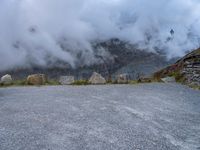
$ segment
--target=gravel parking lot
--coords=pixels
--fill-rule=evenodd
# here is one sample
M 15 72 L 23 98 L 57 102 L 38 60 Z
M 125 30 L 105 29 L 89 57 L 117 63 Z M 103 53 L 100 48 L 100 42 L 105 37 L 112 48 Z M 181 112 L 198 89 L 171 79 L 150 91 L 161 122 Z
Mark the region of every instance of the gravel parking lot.
M 0 88 L 0 150 L 200 150 L 200 92 L 178 84 L 169 84 L 153 83 L 151 84 L 127 85 L 81 86 L 66 86 L 20 87 Z

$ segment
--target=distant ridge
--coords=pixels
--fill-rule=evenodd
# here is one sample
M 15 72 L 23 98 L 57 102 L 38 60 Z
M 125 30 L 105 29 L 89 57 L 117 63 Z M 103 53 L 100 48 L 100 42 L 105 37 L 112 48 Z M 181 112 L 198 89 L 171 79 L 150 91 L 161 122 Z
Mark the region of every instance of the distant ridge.
M 55 64 L 55 66 L 45 67 L 35 66 L 28 68 L 16 68 L 12 70 L 8 70 L 0 73 L 0 75 L 10 74 L 16 79 L 22 79 L 27 77 L 28 75 L 38 73 L 47 74 L 49 78 L 56 79 L 63 75 L 74 75 L 76 79 L 88 79 L 94 71 L 100 73 L 106 78 L 113 76 L 117 74 L 125 73 L 129 75 L 131 79 L 137 79 L 142 76 L 148 76 L 161 69 L 169 65 L 174 63 L 177 59 L 171 60 L 167 60 L 165 54 L 158 52 L 151 52 L 147 50 L 141 50 L 135 45 L 130 44 L 126 42 L 115 39 L 105 41 L 94 44 L 94 49 L 100 50 L 98 49 L 103 48 L 109 55 L 105 58 L 98 54 L 98 52 L 95 54 L 99 61 L 98 63 L 88 66 L 81 64 L 81 59 L 79 65 L 75 68 L 71 68 L 69 64 L 61 62 L 59 64 Z

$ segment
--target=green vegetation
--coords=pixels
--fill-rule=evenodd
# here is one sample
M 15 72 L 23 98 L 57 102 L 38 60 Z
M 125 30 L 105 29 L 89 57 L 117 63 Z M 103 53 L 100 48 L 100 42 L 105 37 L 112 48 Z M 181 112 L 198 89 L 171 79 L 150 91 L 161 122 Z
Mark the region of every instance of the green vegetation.
M 28 84 L 26 80 L 15 80 L 11 83 L 13 84 L 8 85 L 0 84 L 0 87 L 4 87 L 17 86 L 32 86 Z M 55 85 L 60 85 L 60 83 L 58 81 L 54 80 L 48 80 L 45 85 L 47 85 L 51 86 L 52 84 L 52 86 Z
M 15 86 L 26 86 L 27 84 L 26 80 L 15 80 L 11 83 L 13 84 L 5 85 L 1 83 L 0 86 L 0 87 L 4 87 Z
M 60 85 L 60 83 L 58 81 L 54 80 L 48 80 L 46 83 L 46 85 L 54 86 L 55 85 Z
M 9 86 L 7 85 L 3 85 L 1 82 L 0 84 L 0 88 L 7 87 Z
M 138 84 L 139 83 L 138 80 L 133 80 L 129 81 L 129 84 Z
M 183 83 L 185 82 L 185 76 L 184 78 L 183 74 L 180 73 L 180 69 L 171 69 L 170 71 L 169 67 L 167 68 L 162 70 L 154 74 L 153 79 L 154 80 L 160 82 L 161 80 L 161 78 L 168 77 L 174 77 L 176 81 L 176 82 Z
M 194 85 L 190 85 L 190 87 L 196 90 L 200 90 L 200 86 Z
M 28 85 L 26 81 L 27 80 L 16 80 L 10 85 L 6 85 L 0 84 L 0 87 L 4 87 L 15 86 L 30 86 L 32 85 Z M 77 80 L 71 85 L 78 85 L 76 86 L 87 85 L 91 85 L 88 80 Z M 50 86 L 62 85 L 58 82 L 59 81 L 54 80 L 48 80 L 45 85 Z M 152 79 L 151 81 L 145 82 L 140 82 L 137 80 L 131 80 L 126 84 L 135 84 L 144 83 L 159 82 L 157 81 Z M 114 81 L 110 82 L 112 81 L 110 81 L 105 84 L 119 84 L 115 79 Z
M 107 81 L 107 84 L 118 84 L 117 81 L 118 80 L 110 80 L 112 81 Z
M 12 85 L 15 86 L 23 86 L 28 85 L 26 81 L 27 80 L 17 80 L 13 81 Z
M 116 84 L 116 81 L 108 80 L 107 79 L 106 84 Z
M 175 72 L 171 72 L 169 75 L 170 77 L 174 77 L 176 81 L 176 82 L 183 83 L 184 83 L 186 79 L 185 78 L 183 75 L 183 74 L 180 73 L 180 71 L 173 71 Z
M 126 84 L 134 85 L 142 83 L 148 83 L 161 82 L 161 80 L 157 78 L 143 78 L 145 79 L 135 80 L 131 80 Z M 13 86 L 30 86 L 32 85 L 28 85 L 26 80 L 14 80 L 12 84 L 8 85 L 6 85 L 0 84 L 0 88 L 8 87 Z M 176 81 L 182 84 L 186 83 L 185 82 L 185 79 L 183 75 L 182 75 L 178 72 L 173 72 L 168 75 L 171 77 L 175 77 Z M 80 86 L 91 85 L 88 80 L 77 80 L 71 85 Z M 50 86 L 62 85 L 56 80 L 48 80 L 45 85 Z M 193 85 L 189 85 L 191 88 L 200 90 L 200 86 Z M 110 81 L 105 84 L 118 84 L 116 80 L 112 81 Z
M 77 80 L 71 85 L 90 85 L 89 81 L 87 80 Z

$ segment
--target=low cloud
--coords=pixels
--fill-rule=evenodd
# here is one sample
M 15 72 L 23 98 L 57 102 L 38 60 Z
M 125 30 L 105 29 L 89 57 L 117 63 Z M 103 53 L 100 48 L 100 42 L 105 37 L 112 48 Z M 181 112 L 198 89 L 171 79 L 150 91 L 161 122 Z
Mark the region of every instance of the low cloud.
M 139 46 L 142 49 L 153 51 L 157 49 L 164 51 L 170 57 L 182 56 L 187 51 L 199 47 L 200 43 L 200 2 L 197 0 L 155 0 L 153 1 L 145 0 L 73 0 L 0 0 L 0 70 L 11 69 L 17 67 L 22 67 L 39 66 L 46 67 L 57 64 L 60 60 L 74 67 L 81 63 L 87 65 L 97 63 L 95 56 L 95 51 L 90 44 L 95 41 L 104 41 L 113 38 L 118 38 Z M 108 53 L 104 52 L 104 49 L 100 49 L 103 56 L 107 57 Z

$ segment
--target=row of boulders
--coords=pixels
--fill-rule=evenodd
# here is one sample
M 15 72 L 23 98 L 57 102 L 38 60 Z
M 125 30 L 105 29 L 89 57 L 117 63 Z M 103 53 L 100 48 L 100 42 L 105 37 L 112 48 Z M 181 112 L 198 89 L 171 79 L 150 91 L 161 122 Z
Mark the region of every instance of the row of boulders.
M 90 84 L 106 84 L 107 81 L 106 80 L 102 75 L 96 72 L 95 71 L 89 79 L 88 82 Z M 69 85 L 74 83 L 75 82 L 75 78 L 72 76 L 61 76 L 59 80 L 59 83 L 62 85 Z M 121 84 L 125 84 L 129 82 L 129 78 L 127 74 L 123 74 L 119 75 L 115 78 L 117 78 L 116 82 L 117 80 L 117 83 Z
M 42 85 L 46 84 L 48 80 L 47 81 L 47 76 L 43 74 L 32 74 L 34 75 L 29 75 L 26 80 L 26 84 L 31 85 Z M 94 72 L 88 81 L 89 84 L 106 84 L 106 80 L 101 74 Z M 75 77 L 73 76 L 61 76 L 59 80 L 59 83 L 62 85 L 70 85 L 74 83 L 75 81 Z M 129 82 L 129 78 L 127 74 L 123 74 L 116 76 L 116 82 L 120 84 L 125 84 Z M 13 83 L 13 79 L 12 79 L 11 75 L 6 75 L 1 78 L 1 82 L 0 83 L 4 85 L 9 85 Z
M 29 85 L 44 85 L 47 81 L 47 77 L 43 74 L 35 74 L 33 75 L 29 75 L 26 80 L 26 83 Z M 0 84 L 5 85 L 11 85 L 13 83 L 13 79 L 12 79 L 11 75 L 7 74 L 7 75 L 2 76 L 0 82 Z

